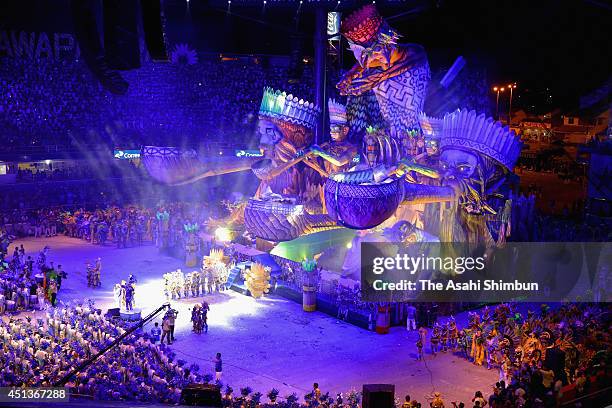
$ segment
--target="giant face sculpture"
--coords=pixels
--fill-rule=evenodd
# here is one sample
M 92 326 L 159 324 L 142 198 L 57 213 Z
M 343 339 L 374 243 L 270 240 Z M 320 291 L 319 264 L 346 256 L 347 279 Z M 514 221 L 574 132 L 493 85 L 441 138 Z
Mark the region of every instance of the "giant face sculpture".
M 439 154 L 439 143 L 437 139 L 429 138 L 431 139 L 425 138 L 425 146 L 426 152 L 428 156 L 435 156 Z
M 366 5 L 343 20 L 341 30 L 349 45 L 358 63 L 345 74 L 337 86 L 342 95 L 361 95 L 369 91 L 373 91 L 378 101 L 380 112 L 388 126 L 389 134 L 395 138 L 400 138 L 404 131 L 418 127 L 417 113 L 422 110 L 430 74 L 425 51 L 421 46 L 414 44 L 398 44 L 399 34 L 386 23 L 373 5 Z
M 392 55 L 397 51 L 397 46 L 393 43 L 386 43 L 375 40 L 370 46 L 366 47 L 350 42 L 349 46 L 359 64 L 363 68 L 380 68 L 384 71 L 390 67 L 392 59 Z
M 496 166 L 489 160 L 482 156 L 473 153 L 458 149 L 445 149 L 440 156 L 440 165 L 442 176 L 441 181 L 443 185 L 450 186 L 459 192 L 458 203 L 466 212 L 474 214 L 480 214 L 486 211 L 493 212 L 491 208 L 486 204 L 486 188 L 489 181 L 495 174 Z
M 335 142 L 340 142 L 346 140 L 349 131 L 349 127 L 345 125 L 336 124 L 332 124 L 331 126 L 330 124 L 330 135 L 331 139 Z
M 260 118 L 257 125 L 257 132 L 260 138 L 259 144 L 260 148 L 264 150 L 264 156 L 267 158 L 271 158 L 274 153 L 274 147 L 279 141 L 283 139 L 282 133 L 277 125 L 271 121 L 265 118 Z
M 459 149 L 447 149 L 440 155 L 440 165 L 442 172 L 442 183 L 450 183 L 462 180 L 467 180 L 473 176 L 478 163 L 478 159 L 476 155 Z
M 443 131 L 441 137 L 441 148 L 440 162 L 442 177 L 442 184 L 453 186 L 459 193 L 459 204 L 468 212 L 476 214 L 497 212 L 487 204 L 487 199 L 494 194 L 498 195 L 498 190 L 504 182 L 505 175 L 512 169 L 521 149 L 520 139 L 507 127 L 482 114 L 478 115 L 475 111 L 460 110 L 445 116 L 443 120 Z

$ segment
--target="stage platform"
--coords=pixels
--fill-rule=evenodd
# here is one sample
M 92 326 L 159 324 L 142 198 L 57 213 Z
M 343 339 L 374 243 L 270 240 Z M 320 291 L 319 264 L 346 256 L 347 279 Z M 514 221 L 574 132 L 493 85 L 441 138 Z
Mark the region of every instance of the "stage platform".
M 140 308 L 133 308 L 135 309 L 129 311 L 124 309 L 120 309 L 120 315 L 121 319 L 129 321 L 137 321 L 141 320 L 141 318 L 142 312 Z

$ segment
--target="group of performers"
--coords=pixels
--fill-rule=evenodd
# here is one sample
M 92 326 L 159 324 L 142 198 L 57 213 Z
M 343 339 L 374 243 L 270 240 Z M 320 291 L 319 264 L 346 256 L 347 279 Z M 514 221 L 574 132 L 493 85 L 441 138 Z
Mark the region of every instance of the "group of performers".
M 337 315 L 338 319 L 343 320 L 347 320 L 349 311 L 352 309 L 361 309 L 365 306 L 365 302 L 362 300 L 361 296 L 360 285 L 355 285 L 352 289 L 344 286 L 338 285 L 336 289 L 336 303 L 338 307 L 338 311 Z
M 73 213 L 67 212 L 61 214 L 59 218 L 67 235 L 75 237 L 79 237 L 92 242 L 104 245 L 108 241 L 114 241 L 119 249 L 129 246 L 142 245 L 146 237 L 152 235 L 152 218 L 148 210 L 135 207 L 120 208 L 115 206 L 104 209 L 93 212 L 78 210 Z
M 135 220 L 126 219 L 118 220 L 113 227 L 113 236 L 115 237 L 117 248 L 126 248 L 128 245 L 133 246 L 137 245 L 142 247 L 147 228 L 143 219 L 139 218 Z
M 113 291 L 116 304 L 121 310 L 130 311 L 134 311 L 136 285 L 137 281 L 135 277 L 131 274 L 130 274 L 127 281 L 123 280 L 119 283 L 116 284 Z
M 530 311 L 526 319 L 510 305 L 501 304 L 492 311 L 486 306 L 481 313 L 470 313 L 469 326 L 461 330 L 452 316 L 446 324 L 435 323 L 430 337 L 431 353 L 435 356 L 439 352 L 458 352 L 478 366 L 486 365 L 488 369 L 499 369 L 500 379 L 508 383 L 514 371 L 524 365 L 540 368 L 546 357 L 547 351 L 557 347 L 566 353 L 566 370 L 569 378 L 572 374 L 572 356 L 578 353 L 572 339 L 571 330 L 550 330 L 546 316 L 537 316 Z M 426 340 L 427 329 L 421 327 L 418 336 L 417 347 L 421 351 Z
M 208 333 L 207 314 L 210 309 L 209 304 L 205 301 L 200 304 L 195 304 L 192 310 L 191 319 L 193 325 L 193 329 L 192 331 L 200 335 L 204 329 L 204 333 Z
M 219 275 L 215 275 L 212 270 L 202 270 L 185 273 L 180 269 L 164 274 L 164 295 L 167 300 L 172 300 L 191 297 L 196 297 L 225 290 L 225 284 L 227 280 L 227 276 L 223 277 Z
M 229 271 L 221 251 L 219 256 L 214 255 L 220 251 L 211 251 L 212 255 L 204 257 L 201 270 L 185 273 L 180 269 L 164 274 L 164 295 L 167 300 L 171 300 L 192 297 L 197 297 L 203 295 L 217 293 L 226 289 L 226 285 L 228 277 Z
M 433 355 L 436 355 L 439 351 L 446 352 L 450 349 L 457 349 L 459 336 L 459 331 L 454 318 L 451 318 L 447 324 L 441 325 L 436 322 L 433 329 L 430 341 L 431 341 L 431 350 Z M 424 328 L 419 331 L 423 333 Z
M 86 263 L 87 277 L 87 286 L 90 287 L 97 288 L 101 286 L 101 281 L 100 276 L 102 264 L 101 266 L 101 259 L 99 256 L 96 260 L 94 267 L 89 261 Z

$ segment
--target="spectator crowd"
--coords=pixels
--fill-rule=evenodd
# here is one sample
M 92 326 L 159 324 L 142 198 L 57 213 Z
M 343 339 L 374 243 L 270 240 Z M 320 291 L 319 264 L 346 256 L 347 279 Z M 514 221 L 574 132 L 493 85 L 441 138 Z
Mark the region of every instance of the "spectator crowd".
M 196 64 L 163 64 L 145 61 L 140 69 L 123 73 L 130 85 L 127 95 L 117 96 L 104 91 L 83 61 L 55 60 L 41 60 L 34 64 L 26 59 L 0 58 L 0 89 L 4 90 L 0 102 L 0 120 L 3 130 L 0 140 L 0 151 L 17 151 L 23 147 L 104 145 L 121 146 L 126 139 L 135 145 L 193 145 L 200 142 L 231 139 L 243 142 L 252 135 L 264 85 L 288 91 L 305 99 L 312 100 L 314 86 L 310 67 L 306 67 L 300 81 L 290 84 L 286 66 L 277 66 L 265 63 L 263 58 L 250 56 L 222 59 L 217 55 L 201 55 Z

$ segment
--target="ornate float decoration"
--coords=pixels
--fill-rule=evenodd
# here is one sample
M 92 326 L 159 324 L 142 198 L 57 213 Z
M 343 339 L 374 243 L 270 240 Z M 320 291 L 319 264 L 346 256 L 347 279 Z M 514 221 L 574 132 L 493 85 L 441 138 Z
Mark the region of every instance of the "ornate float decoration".
M 253 297 L 257 299 L 261 297 L 269 292 L 270 284 L 270 268 L 263 265 L 259 263 L 256 263 L 251 266 L 251 268 L 245 272 L 245 284 L 251 295 Z
M 342 104 L 330 98 L 328 104 L 328 108 L 330 120 L 330 136 L 331 140 L 319 146 L 313 146 L 308 150 L 312 152 L 314 157 L 321 157 L 323 160 L 323 168 L 311 158 L 306 158 L 305 163 L 317 171 L 321 176 L 325 178 L 332 174 L 348 170 L 360 162 L 359 150 L 357 146 L 348 140 L 349 129 L 346 107 Z
M 249 200 L 244 211 L 245 227 L 256 236 L 274 242 L 291 240 L 305 234 L 337 227 L 337 225 L 323 213 L 320 190 L 323 180 L 315 163 L 307 166 L 300 163 L 314 156 L 313 152 L 304 152 L 313 142 L 313 130 L 320 112 L 313 104 L 281 91 L 265 87 L 259 113 L 258 131 L 260 135 L 260 146 L 264 151 L 265 158 L 253 165 L 253 171 L 261 182 L 255 197 Z
M 195 65 L 198 61 L 198 57 L 197 52 L 188 45 L 189 44 L 177 44 L 171 53 L 170 59 L 173 64 L 180 65 Z
M 329 101 L 332 140 L 320 146 L 313 146 L 313 131 L 321 112 L 314 104 L 280 90 L 265 87 L 259 110 L 258 130 L 263 157 L 237 163 L 215 162 L 198 157 L 194 152 L 168 148 L 144 147 L 142 160 L 152 177 L 170 184 L 183 184 L 214 175 L 251 169 L 260 181 L 256 194 L 247 203 L 235 208 L 226 225 L 243 224 L 255 237 L 274 242 L 287 241 L 323 230 L 344 227 L 361 230 L 375 228 L 386 222 L 409 222 L 421 229 L 408 212 L 421 212 L 437 219 L 435 231 L 427 231 L 443 241 L 459 241 L 501 243 L 509 233 L 511 204 L 509 193 L 514 176 L 512 170 L 521 149 L 520 141 L 512 131 L 498 122 L 474 111 L 460 110 L 438 117 L 430 117 L 422 112 L 430 74 L 426 54 L 420 45 L 399 43 L 399 34 L 388 25 L 373 5 L 368 5 L 347 17 L 342 24 L 341 32 L 348 40 L 357 62 L 336 86 L 349 100 L 347 109 L 338 101 Z M 355 154 L 356 150 L 344 139 L 352 120 L 361 129 L 376 116 L 383 118 L 364 136 L 361 154 L 355 165 L 346 161 L 346 153 Z
M 492 216 L 499 216 L 508 223 L 507 183 L 511 177 L 511 172 L 520 152 L 521 142 L 514 132 L 500 123 L 471 111 L 463 110 L 447 114 L 442 121 L 442 128 L 437 122 L 436 127 L 439 133 L 440 155 L 435 167 L 431 167 L 412 159 L 402 159 L 397 166 L 379 166 L 375 168 L 338 174 L 328 178 L 325 187 L 325 198 L 330 217 L 348 228 L 363 229 L 375 227 L 391 216 L 401 203 L 405 204 L 451 202 L 451 209 L 440 231 L 440 238 L 445 241 L 469 240 L 477 236 L 486 241 L 504 239 L 498 233 L 505 234 L 507 226 L 498 225 L 496 234 L 490 235 L 486 227 Z M 424 183 L 425 178 L 432 179 L 432 183 Z M 412 173 L 418 173 L 420 177 L 408 176 Z
M 255 162 L 255 158 L 239 158 L 226 156 L 210 158 L 211 157 L 199 157 L 195 150 L 191 149 L 182 149 L 175 147 L 144 146 L 141 153 L 141 161 L 149 174 L 155 180 L 168 185 L 182 185 L 191 183 L 205 178 L 242 171 L 246 171 L 251 169 L 251 165 Z
M 418 129 L 418 115 L 423 109 L 430 73 L 426 53 L 419 44 L 398 44 L 400 35 L 384 21 L 374 5 L 367 5 L 345 18 L 341 26 L 342 35 L 347 39 L 357 62 L 345 75 L 337 86 L 342 95 L 358 96 L 372 90 L 375 95 L 383 117 L 389 126 L 390 135 L 400 140 L 406 131 Z
M 384 183 L 358 182 L 358 178 L 346 177 L 351 173 L 344 173 L 331 176 L 325 183 L 325 198 L 329 216 L 343 226 L 355 229 L 367 229 L 372 228 L 382 223 L 394 213 L 403 197 L 403 187 L 401 178 L 391 179 Z
M 432 117 L 420 112 L 419 117 L 420 126 L 424 138 L 426 155 L 430 158 L 436 157 L 439 153 L 440 149 L 440 143 L 443 127 L 443 118 L 437 117 Z

